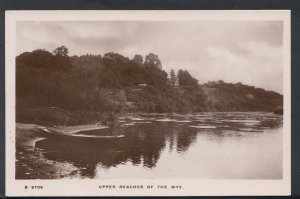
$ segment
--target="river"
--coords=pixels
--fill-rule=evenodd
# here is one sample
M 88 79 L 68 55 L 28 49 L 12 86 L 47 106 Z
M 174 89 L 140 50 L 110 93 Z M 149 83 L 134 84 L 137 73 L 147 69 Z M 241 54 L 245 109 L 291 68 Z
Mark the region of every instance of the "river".
M 130 114 L 122 115 L 119 119 L 121 124 L 120 128 L 87 131 L 76 133 L 80 136 L 95 136 L 118 135 L 118 137 L 110 139 L 98 139 L 98 141 L 86 142 L 51 139 L 38 140 L 34 152 L 27 152 L 33 156 L 38 155 L 38 159 L 49 162 L 56 166 L 45 176 L 40 176 L 43 174 L 30 175 L 30 178 L 71 178 L 76 179 L 87 178 L 91 179 L 112 178 L 177 178 L 247 179 L 282 179 L 282 123 L 283 117 L 275 114 L 258 112 L 252 113 L 237 112 L 233 113 L 223 113 L 174 114 Z M 25 175 L 19 170 L 20 178 Z M 35 172 L 33 168 L 31 173 Z

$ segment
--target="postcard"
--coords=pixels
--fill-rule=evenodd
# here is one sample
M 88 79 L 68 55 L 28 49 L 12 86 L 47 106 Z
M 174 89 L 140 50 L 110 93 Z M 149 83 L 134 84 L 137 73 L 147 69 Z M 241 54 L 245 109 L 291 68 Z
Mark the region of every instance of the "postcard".
M 29 10 L 25 11 L 6 11 L 5 15 L 6 131 L 6 196 L 216 196 L 291 195 L 291 53 L 290 10 L 284 10 L 154 10 L 116 10 L 72 11 Z

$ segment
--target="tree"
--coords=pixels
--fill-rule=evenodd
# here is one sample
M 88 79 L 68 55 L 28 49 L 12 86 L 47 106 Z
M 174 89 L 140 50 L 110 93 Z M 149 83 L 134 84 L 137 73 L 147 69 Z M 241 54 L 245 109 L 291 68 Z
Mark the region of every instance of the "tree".
M 91 109 L 95 108 L 96 102 L 96 94 L 98 89 L 99 79 L 99 74 L 98 70 L 94 68 L 90 68 L 83 64 L 79 67 L 73 70 L 72 77 L 72 81 L 78 92 L 80 97 L 82 100 L 81 104 L 82 104 L 89 109 Z
M 179 85 L 182 86 L 198 86 L 198 80 L 192 77 L 188 71 L 186 70 L 181 70 L 181 68 L 178 72 Z
M 40 69 L 52 69 L 52 68 L 54 64 L 54 56 L 49 52 L 43 49 L 38 49 L 31 52 L 22 53 L 21 55 L 17 57 L 16 62 L 18 63 L 22 63 L 30 67 L 32 67 Z
M 60 69 L 65 71 L 69 70 L 72 66 L 71 61 L 68 55 L 69 52 L 67 47 L 63 46 L 57 48 L 53 51 L 55 62 L 55 68 Z
M 140 55 L 136 54 L 133 59 L 134 62 L 139 64 L 143 64 L 143 57 Z
M 129 58 L 123 56 L 117 53 L 109 52 L 111 53 L 106 53 L 103 58 L 103 62 L 106 67 L 112 67 L 116 69 L 117 69 L 121 66 L 128 62 L 129 62 Z
M 153 53 L 149 53 L 145 58 L 145 60 L 144 64 L 149 67 L 155 67 L 161 70 L 162 68 L 161 62 L 158 56 L 159 55 L 157 55 Z
M 69 49 L 64 46 L 62 46 L 57 48 L 53 51 L 53 54 L 56 56 L 68 57 L 69 51 L 67 50 Z
M 175 80 L 176 79 L 176 75 L 174 70 L 172 69 L 171 68 L 170 75 L 171 80 Z
M 163 70 L 161 70 L 155 67 L 146 67 L 145 74 L 145 80 L 147 83 L 156 87 L 162 88 L 167 85 L 168 80 L 167 78 L 168 74 Z

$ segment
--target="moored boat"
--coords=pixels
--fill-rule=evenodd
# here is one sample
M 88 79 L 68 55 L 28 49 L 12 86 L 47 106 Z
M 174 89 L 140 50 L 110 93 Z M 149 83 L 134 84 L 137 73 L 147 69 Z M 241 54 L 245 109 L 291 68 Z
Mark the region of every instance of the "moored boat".
M 125 135 L 89 135 L 77 133 L 67 133 L 56 130 L 52 128 L 44 127 L 39 127 L 37 128 L 42 135 L 48 138 L 57 138 L 61 140 L 64 139 L 64 140 L 66 139 L 70 141 L 98 141 L 102 140 L 104 141 L 120 139 L 125 137 Z

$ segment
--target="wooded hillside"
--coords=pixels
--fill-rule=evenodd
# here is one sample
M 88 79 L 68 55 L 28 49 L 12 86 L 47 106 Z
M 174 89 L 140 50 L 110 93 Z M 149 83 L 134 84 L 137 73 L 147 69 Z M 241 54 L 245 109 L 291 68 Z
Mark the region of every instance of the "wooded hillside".
M 145 61 L 142 55 L 136 55 L 131 59 L 116 53 L 108 53 L 104 55 L 91 55 L 75 56 L 69 57 L 67 48 L 63 46 L 51 52 L 39 49 L 32 52 L 26 52 L 16 57 L 16 92 L 17 108 L 44 107 L 58 107 L 70 110 L 85 110 L 105 112 L 109 111 L 124 112 L 178 112 L 183 113 L 205 111 L 273 111 L 278 107 L 282 106 L 283 100 L 283 96 L 275 92 L 253 87 L 239 83 L 237 84 L 226 83 L 222 81 L 208 83 L 199 85 L 197 80 L 186 70 L 180 70 L 176 73 L 172 71 L 169 78 L 164 70 L 158 55 L 151 53 L 145 56 Z M 175 78 L 179 79 L 179 86 L 174 86 Z

